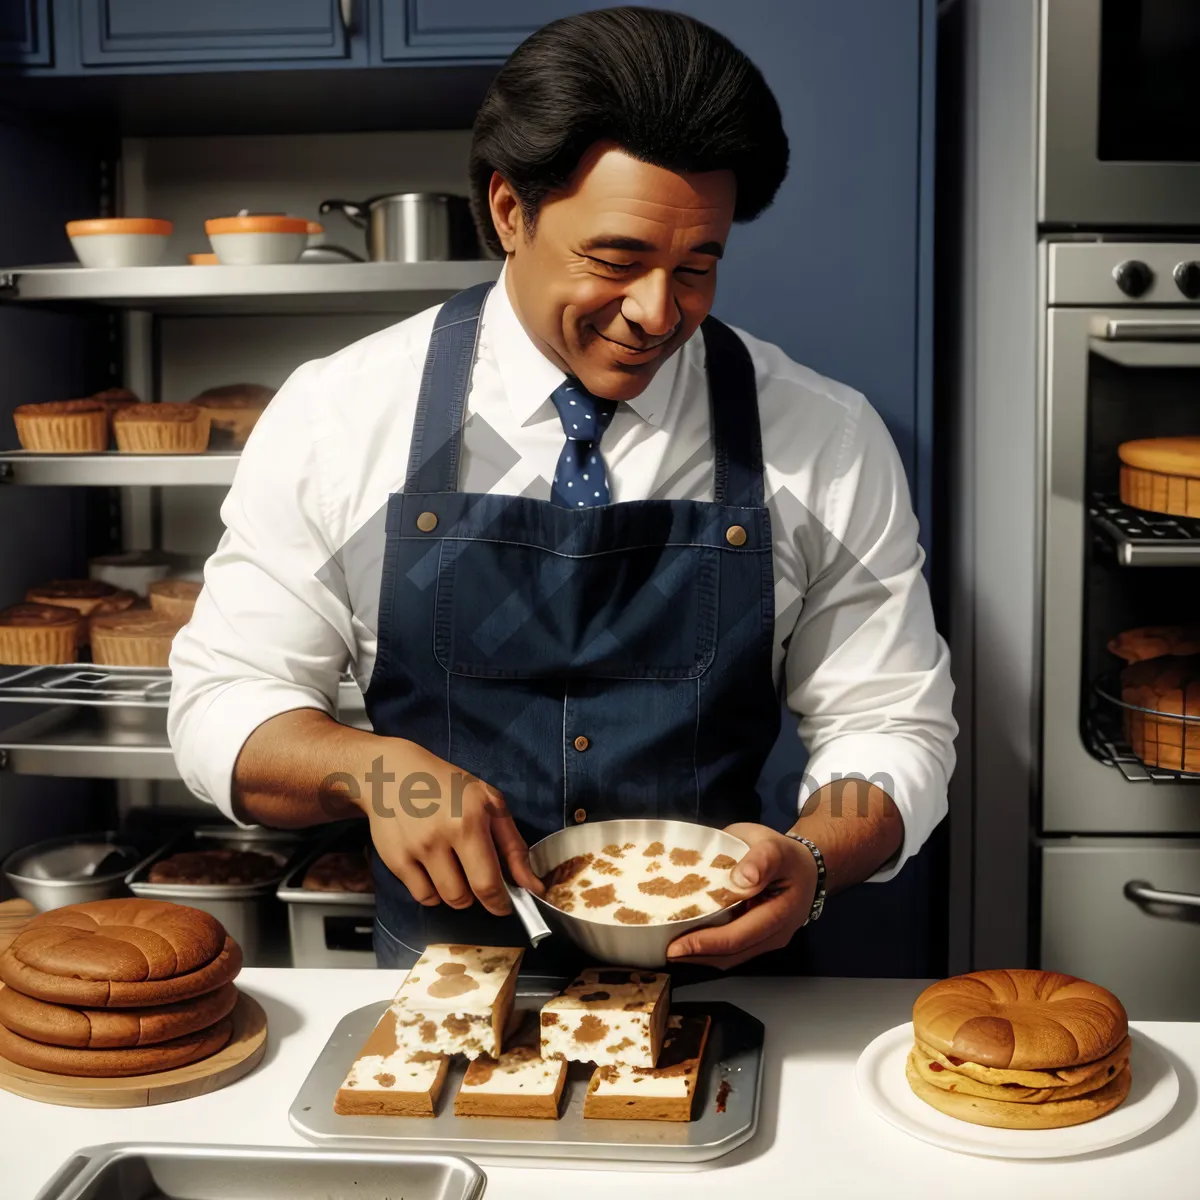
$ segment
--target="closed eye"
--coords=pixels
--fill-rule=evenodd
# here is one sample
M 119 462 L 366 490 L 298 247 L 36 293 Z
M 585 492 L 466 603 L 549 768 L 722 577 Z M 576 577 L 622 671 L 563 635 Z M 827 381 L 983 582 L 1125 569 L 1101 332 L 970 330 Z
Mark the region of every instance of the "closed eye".
M 637 265 L 630 263 L 616 263 L 592 256 L 585 256 L 592 262 L 612 270 L 620 272 L 632 270 Z

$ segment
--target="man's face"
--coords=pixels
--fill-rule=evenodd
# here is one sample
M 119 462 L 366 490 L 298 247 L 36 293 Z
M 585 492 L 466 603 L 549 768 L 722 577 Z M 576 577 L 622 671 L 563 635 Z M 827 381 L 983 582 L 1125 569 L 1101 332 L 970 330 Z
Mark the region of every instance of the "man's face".
M 532 238 L 526 234 L 519 207 L 506 182 L 494 175 L 491 192 L 492 216 L 508 257 L 506 277 L 510 296 L 521 323 L 543 353 L 597 396 L 624 401 L 638 396 L 664 362 L 694 333 L 713 305 L 717 265 L 729 233 L 735 205 L 735 177 L 729 170 L 684 175 L 640 162 L 612 145 L 599 143 L 584 156 L 567 190 L 547 198 L 541 205 Z

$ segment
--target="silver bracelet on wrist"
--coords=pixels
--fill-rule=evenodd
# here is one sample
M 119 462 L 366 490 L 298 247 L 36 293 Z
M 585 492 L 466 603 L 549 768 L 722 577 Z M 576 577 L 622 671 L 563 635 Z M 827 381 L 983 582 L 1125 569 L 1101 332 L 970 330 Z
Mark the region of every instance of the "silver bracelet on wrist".
M 818 920 L 822 914 L 826 896 L 826 868 L 824 858 L 819 848 L 809 839 L 799 834 L 788 832 L 786 836 L 805 846 L 813 856 L 817 871 L 817 882 L 811 909 L 805 924 Z

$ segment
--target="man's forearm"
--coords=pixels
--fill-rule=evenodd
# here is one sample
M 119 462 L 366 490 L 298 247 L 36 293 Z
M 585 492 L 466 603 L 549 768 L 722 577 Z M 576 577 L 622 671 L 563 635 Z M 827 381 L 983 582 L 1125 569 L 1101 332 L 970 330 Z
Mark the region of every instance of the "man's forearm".
M 358 792 L 337 779 L 337 772 L 353 773 L 359 763 L 370 760 L 370 744 L 384 741 L 377 735 L 345 726 L 316 709 L 300 709 L 279 714 L 259 726 L 245 742 L 235 764 L 233 778 L 233 812 L 242 820 L 280 828 L 297 828 L 364 815 L 350 797 Z
M 879 787 L 864 780 L 844 779 L 827 784 L 809 797 L 791 831 L 810 839 L 821 851 L 826 865 L 826 890 L 831 894 L 868 878 L 893 857 L 903 844 L 904 830 L 903 819 L 893 800 Z

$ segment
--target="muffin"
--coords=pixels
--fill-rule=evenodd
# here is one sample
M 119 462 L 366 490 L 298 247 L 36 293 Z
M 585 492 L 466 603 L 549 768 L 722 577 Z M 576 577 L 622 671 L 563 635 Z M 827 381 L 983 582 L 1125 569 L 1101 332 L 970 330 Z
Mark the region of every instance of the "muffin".
M 45 665 L 75 662 L 83 618 L 75 609 L 35 603 L 21 603 L 0 611 L 0 662 L 13 665 Z
M 207 448 L 210 430 L 210 418 L 196 406 L 188 404 L 137 404 L 119 408 L 112 416 L 112 425 L 118 449 L 124 452 L 143 453 L 199 453 Z
M 108 447 L 108 411 L 103 403 L 93 399 L 77 399 L 45 403 L 21 405 L 15 408 L 13 415 L 19 441 L 24 450 L 40 453 L 87 453 L 103 451 Z
M 137 598 L 133 592 L 120 589 L 99 580 L 87 579 L 53 580 L 28 590 L 25 599 L 31 604 L 52 605 L 74 609 L 84 618 L 94 613 L 123 611 L 133 605 Z
M 1134 755 L 1147 766 L 1177 771 L 1200 771 L 1200 655 L 1178 656 L 1169 655 L 1135 663 L 1121 672 L 1121 694 L 1124 704 L 1134 706 L 1125 710 L 1125 733 Z
M 254 384 L 233 384 L 207 389 L 190 402 L 207 413 L 211 421 L 213 447 L 239 448 L 244 446 L 250 432 L 273 395 L 273 389 Z
M 197 599 L 203 586 L 201 582 L 179 578 L 166 578 L 150 584 L 148 591 L 149 600 L 152 610 L 158 614 L 182 625 L 190 620 Z
M 165 667 L 169 664 L 169 656 L 173 638 L 181 627 L 179 623 L 148 609 L 133 609 L 122 612 L 96 615 L 90 618 L 90 638 L 93 660 L 96 664 L 118 666 Z

